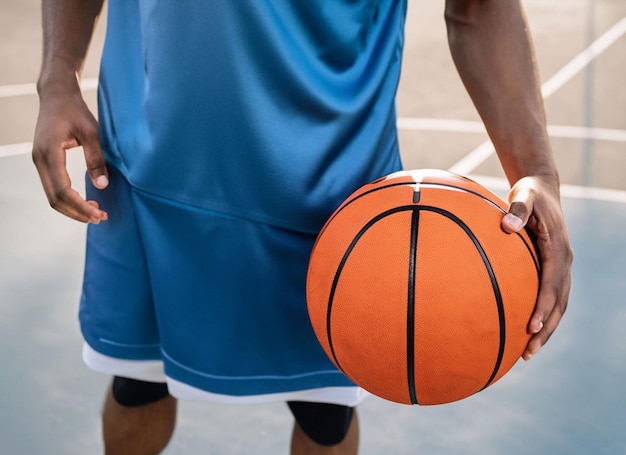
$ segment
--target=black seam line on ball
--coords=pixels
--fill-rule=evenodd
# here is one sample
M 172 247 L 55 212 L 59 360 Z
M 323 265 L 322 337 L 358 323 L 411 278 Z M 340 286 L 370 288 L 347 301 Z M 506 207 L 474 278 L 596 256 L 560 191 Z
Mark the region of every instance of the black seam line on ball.
M 346 201 L 342 207 L 331 215 L 331 216 L 326 222 L 324 226 L 328 225 L 332 219 L 338 215 L 342 211 L 354 202 L 365 196 L 376 192 L 395 187 L 402 186 L 414 187 L 419 184 L 420 189 L 425 188 L 431 188 L 458 191 L 476 196 L 497 209 L 502 213 L 507 213 L 498 204 L 487 197 L 475 191 L 463 187 L 450 184 L 431 182 L 394 182 L 386 185 L 377 187 L 364 192 Z
M 373 226 L 382 219 L 397 213 L 416 210 L 416 206 L 399 206 L 379 214 L 366 223 L 356 235 L 351 242 L 341 260 L 335 274 L 329 295 L 327 309 L 326 331 L 331 354 L 336 365 L 345 373 L 336 355 L 332 338 L 332 330 L 331 323 L 334 298 L 340 277 L 344 267 L 353 250 L 363 235 Z
M 422 206 L 418 209 L 437 213 L 451 220 L 461 228 L 471 240 L 478 251 L 489 276 L 496 301 L 499 323 L 499 346 L 496 361 L 492 372 L 486 383 L 481 390 L 487 388 L 493 381 L 501 365 L 504 353 L 506 337 L 506 328 L 503 299 L 494 271 L 485 251 L 476 236 L 466 224 L 462 220 L 452 213 L 438 207 L 426 206 Z
M 450 184 L 431 182 L 394 182 L 367 191 L 347 201 L 341 209 L 333 213 L 322 228 L 322 232 L 325 226 L 329 224 L 331 220 L 347 207 L 357 200 L 367 195 L 383 190 L 399 186 L 407 186 L 414 187 L 419 184 L 420 188 L 434 188 L 457 191 L 460 191 L 477 197 L 495 208 L 504 215 L 508 212 L 501 208 L 498 204 L 487 197 L 475 191 L 463 187 Z M 520 232 L 515 233 L 524 244 L 530 253 L 540 280 L 542 275 L 540 269 L 541 259 L 541 253 L 534 233 L 527 227 L 524 228 L 530 240 L 531 244 L 529 244 Z M 415 198 L 415 192 L 413 203 L 418 204 L 421 196 L 421 190 L 416 201 Z
M 419 217 L 419 210 L 414 210 L 412 215 L 410 241 L 408 283 L 407 322 L 407 376 L 409 396 L 411 403 L 415 405 L 419 404 L 416 396 L 415 379 L 415 288 L 417 264 L 417 250 Z
M 506 338 L 506 328 L 503 302 L 501 293 L 492 267 L 485 252 L 477 238 L 465 223 L 449 211 L 437 207 L 429 206 L 420 206 L 411 205 L 407 206 L 399 206 L 384 212 L 371 219 L 356 235 L 348 247 L 341 260 L 333 281 L 328 299 L 326 328 L 329 345 L 333 359 L 340 370 L 344 371 L 336 356 L 332 340 L 331 321 L 333 301 L 340 275 L 352 251 L 362 236 L 377 222 L 386 217 L 396 213 L 407 211 L 427 211 L 439 214 L 451 220 L 461 228 L 475 245 L 487 270 L 492 286 L 496 300 L 499 322 L 500 336 L 498 353 L 494 368 L 488 380 L 481 390 L 489 386 L 495 377 L 500 367 L 504 353 L 505 342 Z

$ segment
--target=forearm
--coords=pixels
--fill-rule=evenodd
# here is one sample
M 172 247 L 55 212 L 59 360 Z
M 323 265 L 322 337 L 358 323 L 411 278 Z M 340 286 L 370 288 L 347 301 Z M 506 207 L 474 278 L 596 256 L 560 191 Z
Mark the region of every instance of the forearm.
M 108 185 L 106 164 L 100 145 L 97 122 L 85 103 L 80 90 L 79 81 L 92 34 L 104 0 L 42 0 L 44 48 L 41 72 L 37 85 L 40 99 L 39 114 L 34 136 L 32 156 L 50 205 L 58 211 L 78 221 L 98 223 L 107 219 L 108 215 L 94 200 L 86 201 L 72 186 L 66 166 L 66 150 L 79 146 L 83 149 L 87 170 L 92 183 L 97 189 L 105 189 Z
M 103 4 L 103 0 L 42 0 L 43 42 L 43 55 L 41 71 L 38 82 L 38 88 L 40 95 L 57 87 L 77 87 L 82 71 L 90 41 Z
M 534 53 L 525 18 L 519 2 L 514 0 L 474 1 L 468 0 L 450 1 L 446 5 L 446 21 L 451 52 L 460 75 L 484 123 L 497 152 L 508 179 L 512 184 L 525 176 L 533 175 L 546 177 L 557 187 L 558 177 L 552 156 L 547 133 L 544 108 L 539 86 Z

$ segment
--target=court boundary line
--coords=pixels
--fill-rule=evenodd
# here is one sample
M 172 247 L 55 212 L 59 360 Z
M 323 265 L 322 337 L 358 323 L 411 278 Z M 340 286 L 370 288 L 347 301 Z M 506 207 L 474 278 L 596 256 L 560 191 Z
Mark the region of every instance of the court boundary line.
M 546 99 L 554 93 L 568 82 L 591 62 L 599 56 L 626 33 L 626 17 L 623 17 L 588 46 L 575 56 L 541 86 L 542 97 Z M 486 160 L 495 153 L 495 148 L 489 139 L 476 147 L 464 157 L 448 169 L 449 171 L 464 175 L 471 173 Z
M 429 118 L 401 117 L 397 119 L 397 126 L 399 130 L 412 131 L 467 133 L 487 134 L 482 122 L 476 121 L 461 120 L 437 118 Z M 626 130 L 592 127 L 587 127 L 560 125 L 547 125 L 549 136 L 555 138 L 590 139 L 604 141 L 626 142 Z M 32 149 L 32 142 L 17 143 L 0 145 L 0 158 L 30 153 Z
M 561 198 L 595 200 L 605 202 L 612 202 L 626 204 L 626 191 L 596 187 L 561 184 L 560 189 Z M 510 191 L 510 184 L 505 178 L 482 175 L 468 174 L 467 177 L 483 185 L 494 190 Z
M 24 143 L 19 143 L 0 145 L 0 159 L 2 158 L 21 155 L 31 153 L 33 144 L 30 142 L 22 142 Z
M 397 122 L 398 129 L 412 131 L 448 132 L 461 133 L 474 133 L 487 134 L 483 123 L 479 121 L 460 120 L 436 118 L 400 117 Z M 548 132 L 550 137 L 559 138 L 591 139 L 596 140 L 622 142 L 626 142 L 626 130 L 597 127 L 588 127 L 561 125 L 548 125 Z
M 626 191 L 606 188 L 561 184 L 561 197 L 573 199 L 580 199 L 595 200 L 607 202 L 614 202 L 626 204 Z M 508 191 L 510 188 L 508 181 L 503 178 L 468 173 L 466 175 L 487 187 L 497 190 L 504 190 Z M 27 142 L 21 143 L 0 145 L 0 158 L 30 154 L 32 149 L 32 143 Z
M 37 90 L 36 83 L 23 83 L 17 84 L 0 85 L 0 99 L 13 97 L 37 95 Z M 98 83 L 98 78 L 85 78 L 81 80 L 81 89 L 85 91 L 96 90 Z

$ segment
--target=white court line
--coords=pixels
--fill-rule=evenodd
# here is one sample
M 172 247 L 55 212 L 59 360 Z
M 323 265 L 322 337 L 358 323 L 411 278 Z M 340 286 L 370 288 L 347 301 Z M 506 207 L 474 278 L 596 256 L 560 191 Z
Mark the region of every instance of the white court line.
M 483 123 L 478 121 L 455 120 L 436 118 L 420 118 L 402 117 L 397 119 L 397 125 L 399 129 L 407 130 L 430 131 L 435 131 L 461 133 L 478 133 L 487 134 Z M 588 139 L 621 142 L 626 142 L 626 130 L 603 128 L 556 125 L 548 125 L 548 132 L 551 137 L 564 138 Z
M 586 66 L 605 51 L 608 47 L 626 33 L 626 16 L 608 30 L 575 57 L 542 85 L 542 96 L 546 99 L 564 85 Z M 481 144 L 454 165 L 449 168 L 450 171 L 456 173 L 464 175 L 470 173 L 492 155 L 495 151 L 491 141 L 488 140 Z
M 454 132 L 479 133 L 486 133 L 486 131 L 483 123 L 477 121 L 457 120 L 434 118 L 399 117 L 396 124 L 399 129 L 410 130 L 431 131 Z
M 581 186 L 562 184 L 559 189 L 562 197 L 577 199 L 585 199 L 626 204 L 626 191 L 605 188 Z M 507 179 L 489 176 L 468 174 L 468 177 L 488 188 L 495 190 L 510 191 L 510 186 Z
M 486 133 L 484 126 L 481 122 L 475 121 L 441 119 L 435 118 L 404 118 L 398 118 L 397 124 L 399 129 L 410 130 L 449 132 Z M 556 125 L 548 125 L 548 131 L 551 137 L 602 140 L 607 141 L 626 142 L 626 130 L 622 130 L 602 128 L 593 128 L 572 126 Z M 27 142 L 23 143 L 0 145 L 0 158 L 30 153 L 32 149 L 32 143 Z
M 475 121 L 422 118 L 398 118 L 398 128 L 408 130 L 434 131 L 451 132 L 486 133 L 482 123 Z M 622 130 L 601 128 L 593 128 L 557 125 L 548 125 L 548 131 L 552 137 L 590 139 L 622 142 L 626 142 L 626 130 Z M 26 142 L 12 144 L 0 145 L 0 158 L 31 153 L 32 147 L 32 142 Z
M 4 98 L 22 96 L 29 96 L 38 94 L 37 93 L 36 83 L 27 83 L 23 84 L 0 85 L 0 98 Z M 81 89 L 85 91 L 89 90 L 93 90 L 97 88 L 98 81 L 97 78 L 86 78 L 81 81 Z
M 32 142 L 27 142 L 25 143 L 18 143 L 14 144 L 0 145 L 0 158 L 21 155 L 31 153 L 32 149 Z
M 554 93 L 591 62 L 600 55 L 622 36 L 626 33 L 626 17 L 624 17 L 575 57 L 542 85 L 542 95 L 547 98 Z
M 568 185 L 561 185 L 561 196 L 576 199 L 588 199 L 612 202 L 622 203 L 626 204 L 626 191 L 616 190 L 603 188 Z M 32 142 L 0 145 L 0 158 L 21 155 L 30 154 L 32 149 Z M 468 177 L 473 179 L 487 187 L 497 190 L 503 190 L 508 191 L 510 188 L 508 181 L 502 178 L 469 174 Z
M 626 130 L 611 129 L 605 128 L 583 127 L 556 125 L 548 125 L 548 132 L 551 137 L 568 138 L 588 139 L 609 141 L 622 142 L 626 142 Z

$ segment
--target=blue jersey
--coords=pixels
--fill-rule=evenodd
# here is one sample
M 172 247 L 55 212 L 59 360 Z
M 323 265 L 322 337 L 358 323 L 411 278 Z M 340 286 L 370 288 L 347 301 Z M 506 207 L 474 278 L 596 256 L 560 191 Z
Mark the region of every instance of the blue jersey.
M 109 2 L 108 31 L 102 59 L 99 93 L 101 138 L 108 161 L 118 168 L 136 190 L 183 206 L 225 214 L 305 233 L 315 233 L 335 207 L 361 184 L 400 168 L 395 122 L 394 98 L 399 80 L 406 0 L 205 0 L 113 0 Z

